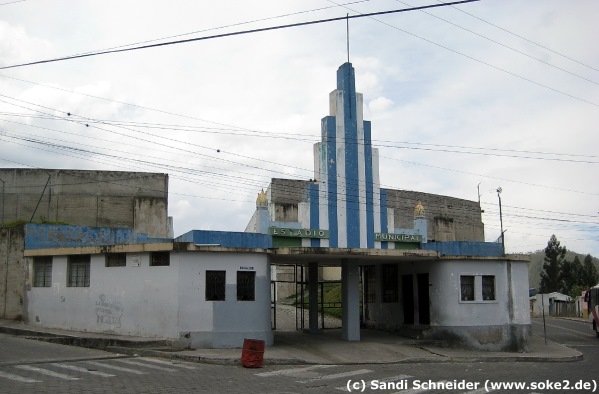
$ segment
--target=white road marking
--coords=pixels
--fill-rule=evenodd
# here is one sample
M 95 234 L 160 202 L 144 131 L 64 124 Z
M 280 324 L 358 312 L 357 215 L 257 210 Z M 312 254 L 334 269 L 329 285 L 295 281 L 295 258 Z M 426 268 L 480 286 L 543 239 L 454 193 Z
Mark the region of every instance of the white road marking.
M 25 383 L 30 383 L 43 382 L 41 381 L 23 377 L 9 373 L 4 372 L 0 371 L 0 377 L 6 378 L 12 380 Z
M 140 374 L 146 374 L 146 372 L 142 372 L 137 370 L 133 370 L 133 369 L 116 366 L 109 364 L 102 363 L 94 361 L 85 361 L 86 363 L 98 366 L 104 368 L 112 369 L 124 372 L 125 372 L 142 375 Z
M 309 379 L 300 381 L 295 381 L 298 383 L 308 383 L 316 381 L 325 380 L 331 380 L 333 379 L 349 377 L 357 375 L 369 373 L 373 372 L 372 370 L 366 369 L 362 369 L 358 370 L 340 373 L 328 375 L 325 375 Z
M 28 365 L 19 365 L 14 367 L 17 368 L 25 370 L 37 372 L 46 375 L 66 380 L 77 380 L 81 379 L 67 375 L 49 370 L 41 368 Z
M 51 365 L 58 367 L 72 370 L 80 372 L 87 373 L 99 376 L 106 377 L 114 377 L 115 375 L 93 370 L 89 370 L 89 369 L 72 365 L 59 363 L 52 363 Z
M 181 363 L 167 361 L 148 357 L 141 357 L 138 359 L 155 363 L 166 365 L 193 370 L 197 369 L 198 368 L 192 366 Z
M 297 368 L 293 368 L 266 372 L 255 374 L 257 376 L 264 377 L 282 375 L 291 375 L 303 372 L 310 371 L 314 369 L 323 369 L 327 368 L 336 367 L 336 365 L 315 365 L 313 366 Z
M 483 394 L 493 392 L 497 390 L 487 390 L 483 388 L 480 389 L 471 391 L 463 393 L 464 394 Z
M 114 359 L 114 361 L 127 364 L 153 369 L 169 372 L 177 372 L 177 370 L 175 369 L 167 368 L 155 365 L 151 365 L 136 361 L 128 359 Z

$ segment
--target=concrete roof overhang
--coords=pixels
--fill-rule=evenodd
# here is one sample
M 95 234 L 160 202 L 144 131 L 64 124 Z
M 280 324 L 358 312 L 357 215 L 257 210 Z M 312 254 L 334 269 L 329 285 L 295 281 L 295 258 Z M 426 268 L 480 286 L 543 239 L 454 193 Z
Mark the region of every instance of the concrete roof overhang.
M 313 262 L 317 262 L 323 265 L 339 265 L 345 261 L 355 264 L 361 265 L 384 262 L 421 261 L 439 260 L 439 255 L 437 251 L 421 250 L 377 249 L 355 248 L 299 247 L 283 247 L 271 250 L 270 257 L 271 263 L 278 264 L 307 264 Z
M 219 253 L 255 253 L 268 255 L 271 263 L 276 264 L 305 264 L 316 262 L 322 265 L 332 265 L 337 266 L 344 262 L 361 265 L 380 263 L 432 261 L 447 260 L 482 260 L 495 261 L 499 260 L 516 261 L 529 261 L 528 256 L 518 255 L 494 256 L 487 257 L 481 256 L 442 256 L 435 250 L 421 250 L 345 248 L 311 247 L 285 247 L 268 249 L 260 248 L 234 248 L 217 245 L 207 245 L 184 242 L 163 242 L 159 243 L 131 244 L 92 246 L 63 247 L 39 249 L 24 249 L 24 257 L 45 256 L 58 256 L 84 254 L 125 253 L 137 253 L 161 251 Z

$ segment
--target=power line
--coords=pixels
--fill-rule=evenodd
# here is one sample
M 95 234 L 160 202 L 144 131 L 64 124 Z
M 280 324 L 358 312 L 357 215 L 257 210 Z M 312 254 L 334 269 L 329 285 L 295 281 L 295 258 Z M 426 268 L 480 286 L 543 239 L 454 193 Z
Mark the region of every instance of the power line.
M 94 52 L 57 58 L 0 67 L 0 70 L 62 61 L 101 55 L 153 48 L 200 41 L 255 33 L 297 27 L 326 23 L 343 20 L 391 14 L 433 8 L 437 8 L 452 5 L 456 5 L 480 1 L 482 0 L 464 0 L 455 2 L 439 4 L 435 4 L 404 9 L 399 9 L 348 16 L 317 20 L 255 29 L 220 34 L 209 36 L 192 38 L 139 46 L 135 47 Z
M 449 6 L 469 16 L 487 24 L 505 32 L 511 35 L 521 39 L 527 42 L 544 49 L 571 61 L 596 71 L 599 71 L 599 69 L 589 65 L 581 62 L 569 56 L 563 54 L 536 42 L 533 41 L 521 35 L 515 33 L 502 27 L 492 23 L 473 14 L 463 10 L 460 8 L 451 5 Z M 447 4 L 440 0 L 436 0 L 440 3 Z
M 578 78 L 594 84 L 599 86 L 599 83 L 595 81 L 567 70 L 561 67 L 552 64 L 542 59 L 533 56 L 529 54 L 512 47 L 490 38 L 445 19 L 423 10 L 420 11 L 430 16 L 463 30 L 494 43 L 512 51 L 551 67 L 564 72 Z M 395 1 L 405 5 L 410 6 L 410 4 L 400 0 Z
M 554 92 L 594 106 L 599 108 L 599 104 L 591 101 L 560 90 L 541 83 L 508 70 L 466 54 L 413 33 L 375 18 L 368 14 L 360 14 L 367 17 L 384 25 L 392 28 L 444 49 L 491 68 L 541 87 Z M 349 7 L 343 6 L 345 8 L 353 12 L 359 12 Z M 339 4 L 331 0 L 327 0 L 334 4 Z M 450 5 L 449 3 L 441 3 L 443 4 Z
M 13 1 L 4 3 L 0 3 L 0 6 L 8 5 L 16 3 L 28 1 L 26 0 L 17 0 Z
M 250 24 L 260 22 L 288 17 L 303 14 L 311 13 L 317 11 L 321 11 L 333 8 L 337 8 L 339 6 L 330 6 L 326 7 L 321 7 L 313 9 L 284 14 L 241 22 L 210 28 L 199 30 L 192 32 L 184 33 L 153 39 L 106 48 L 99 50 L 85 52 L 81 54 L 89 54 L 104 51 L 121 48 L 129 47 L 137 45 L 169 39 L 201 33 L 232 27 Z M 343 4 L 346 5 L 357 4 L 372 1 L 370 0 L 359 0 Z

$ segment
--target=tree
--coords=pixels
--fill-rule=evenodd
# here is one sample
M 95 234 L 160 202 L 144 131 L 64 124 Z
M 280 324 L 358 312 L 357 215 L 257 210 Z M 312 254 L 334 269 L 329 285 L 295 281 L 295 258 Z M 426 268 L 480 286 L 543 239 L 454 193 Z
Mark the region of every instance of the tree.
M 596 268 L 593 263 L 591 255 L 587 254 L 584 259 L 582 266 L 581 273 L 581 284 L 585 286 L 587 289 L 593 287 L 599 283 L 599 274 Z
M 543 266 L 543 270 L 541 273 L 541 278 L 540 289 L 541 293 L 559 292 L 562 288 L 561 277 L 560 273 L 566 252 L 566 247 L 561 247 L 560 244 L 555 235 L 552 235 L 545 249 L 545 254 Z
M 560 293 L 569 295 L 574 287 L 578 285 L 582 284 L 582 273 L 583 267 L 579 260 L 578 256 L 575 256 L 573 261 L 563 260 L 559 276 L 561 284 Z

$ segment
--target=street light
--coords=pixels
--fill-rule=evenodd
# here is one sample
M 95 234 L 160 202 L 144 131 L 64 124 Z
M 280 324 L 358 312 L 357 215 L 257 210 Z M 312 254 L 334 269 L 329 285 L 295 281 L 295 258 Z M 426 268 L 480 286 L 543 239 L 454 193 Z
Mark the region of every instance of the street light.
M 496 191 L 497 191 L 499 203 L 500 219 L 501 238 L 502 246 L 502 252 L 504 256 L 505 254 L 505 250 L 504 233 L 502 219 L 502 213 L 501 196 L 502 188 L 498 187 Z

